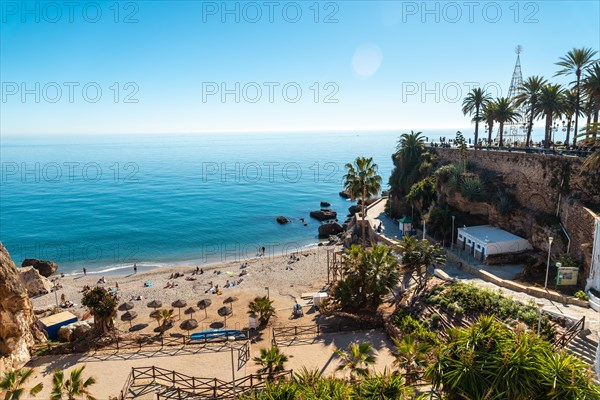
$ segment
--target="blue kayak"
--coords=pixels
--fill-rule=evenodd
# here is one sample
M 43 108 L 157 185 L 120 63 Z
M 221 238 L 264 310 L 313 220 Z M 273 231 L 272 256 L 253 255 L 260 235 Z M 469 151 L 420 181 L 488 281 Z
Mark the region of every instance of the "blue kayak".
M 190 338 L 193 340 L 197 340 L 214 339 L 218 338 L 227 339 L 230 335 L 237 339 L 246 337 L 245 333 L 239 330 L 227 329 L 216 329 L 214 330 L 206 330 L 198 332 L 191 334 Z

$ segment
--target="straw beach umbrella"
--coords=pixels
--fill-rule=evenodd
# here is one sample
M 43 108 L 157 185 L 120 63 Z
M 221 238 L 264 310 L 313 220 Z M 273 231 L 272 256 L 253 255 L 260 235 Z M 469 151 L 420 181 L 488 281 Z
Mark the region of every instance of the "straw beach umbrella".
M 191 315 L 192 320 L 193 318 L 193 316 L 196 311 L 197 310 L 193 307 L 191 307 L 187 308 L 184 312 L 184 314 L 189 315 Z
M 121 315 L 121 320 L 124 321 L 128 321 L 130 324 L 130 330 L 132 326 L 132 322 L 136 317 L 137 319 L 137 313 L 134 311 L 128 311 Z
M 213 302 L 209 299 L 203 299 L 198 302 L 197 305 L 200 310 L 205 310 L 205 318 L 207 318 L 207 310 L 206 310 L 212 303 Z
M 154 319 L 159 315 L 161 314 L 161 310 L 155 309 L 157 310 L 152 311 L 149 316 Z
M 188 336 L 190 335 L 189 332 L 189 331 L 197 328 L 198 326 L 198 322 L 194 319 L 189 319 L 184 321 L 180 324 L 180 328 L 188 332 Z
M 218 309 L 218 315 L 224 317 L 225 321 L 224 322 L 224 326 L 226 326 L 227 316 L 231 315 L 232 314 L 232 310 L 228 307 L 225 306 Z
M 181 319 L 181 308 L 186 307 L 187 305 L 186 301 L 179 299 L 171 303 L 172 307 L 178 308 L 179 314 L 179 319 Z
M 238 301 L 238 298 L 236 297 L 232 296 L 227 298 L 223 301 L 223 304 L 230 304 L 231 312 L 233 312 L 232 306 L 233 302 Z
M 158 300 L 154 300 L 148 303 L 147 302 L 147 307 L 157 309 L 161 307 L 162 307 L 162 302 Z
M 126 302 L 119 305 L 118 310 L 121 311 L 128 311 L 134 308 L 134 304 L 131 302 Z

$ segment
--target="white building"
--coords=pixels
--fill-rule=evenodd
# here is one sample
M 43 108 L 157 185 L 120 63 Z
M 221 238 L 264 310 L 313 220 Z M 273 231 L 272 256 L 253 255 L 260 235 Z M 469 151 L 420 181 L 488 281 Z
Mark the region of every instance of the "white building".
M 488 225 L 477 226 L 458 228 L 457 247 L 468 252 L 475 258 L 485 261 L 488 255 L 514 253 L 532 249 L 532 247 L 527 240 L 499 228 Z
M 591 266 L 586 288 L 587 289 L 593 288 L 600 291 L 600 217 L 595 217 L 595 227 L 593 241 L 593 248 L 592 253 Z

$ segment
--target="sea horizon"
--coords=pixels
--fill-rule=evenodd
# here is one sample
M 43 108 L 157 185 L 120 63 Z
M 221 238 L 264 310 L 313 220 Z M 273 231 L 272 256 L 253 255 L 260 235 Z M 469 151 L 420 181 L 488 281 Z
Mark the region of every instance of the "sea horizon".
M 59 271 L 66 274 L 80 272 L 84 266 L 90 271 L 108 272 L 130 267 L 135 263 L 145 266 L 203 265 L 217 262 L 247 259 L 256 255 L 256 248 L 265 246 L 270 255 L 290 253 L 318 243 L 317 230 L 320 222 L 309 217 L 309 212 L 320 208 L 320 201 L 330 202 L 341 224 L 345 219 L 351 202 L 339 196 L 346 164 L 359 156 L 373 157 L 384 180 L 382 184 L 384 191 L 393 166 L 391 156 L 402 131 L 339 132 L 309 132 L 284 135 L 272 132 L 248 135 L 244 133 L 188 135 L 156 135 L 152 134 L 64 136 L 44 135 L 26 137 L 2 135 L 2 153 L 0 239 L 19 266 L 26 257 L 48 260 L 59 263 Z M 437 141 L 441 137 L 454 138 L 454 130 L 423 131 L 428 141 Z M 274 220 L 280 215 L 290 218 L 291 224 L 281 225 Z

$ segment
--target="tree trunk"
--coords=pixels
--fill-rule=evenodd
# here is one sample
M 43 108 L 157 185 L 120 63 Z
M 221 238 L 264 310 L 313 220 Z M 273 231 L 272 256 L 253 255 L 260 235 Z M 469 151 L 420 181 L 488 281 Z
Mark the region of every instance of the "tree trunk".
M 570 148 L 570 138 L 571 118 L 573 116 L 569 116 L 571 117 L 568 117 L 566 138 L 565 140 L 565 144 L 568 151 Z
M 580 111 L 580 78 L 581 72 L 578 68 L 577 72 L 576 91 L 576 99 L 575 118 L 575 122 L 573 138 L 573 147 L 576 147 L 578 131 L 578 119 Z
M 367 190 L 363 189 L 362 202 L 362 208 L 361 212 L 362 216 L 362 245 L 364 249 L 366 246 L 366 235 L 365 218 L 366 214 L 365 203 L 365 199 L 366 191 Z
M 546 114 L 545 135 L 544 148 L 549 148 L 550 146 L 551 133 L 552 125 L 551 127 L 552 121 L 552 113 L 550 112 Z
M 503 145 L 503 136 L 504 122 L 502 121 L 499 126 L 499 147 L 502 147 Z
M 474 143 L 475 149 L 477 149 L 478 141 L 478 134 L 479 116 L 479 104 L 477 104 L 476 109 L 476 122 L 474 138 Z
M 532 104 L 530 111 L 530 114 L 528 126 L 527 131 L 526 148 L 529 148 L 530 146 L 532 130 L 534 113 L 534 100 L 533 99 Z
M 488 136 L 488 146 L 491 146 L 492 142 L 493 124 L 494 123 L 490 123 L 489 127 Z

